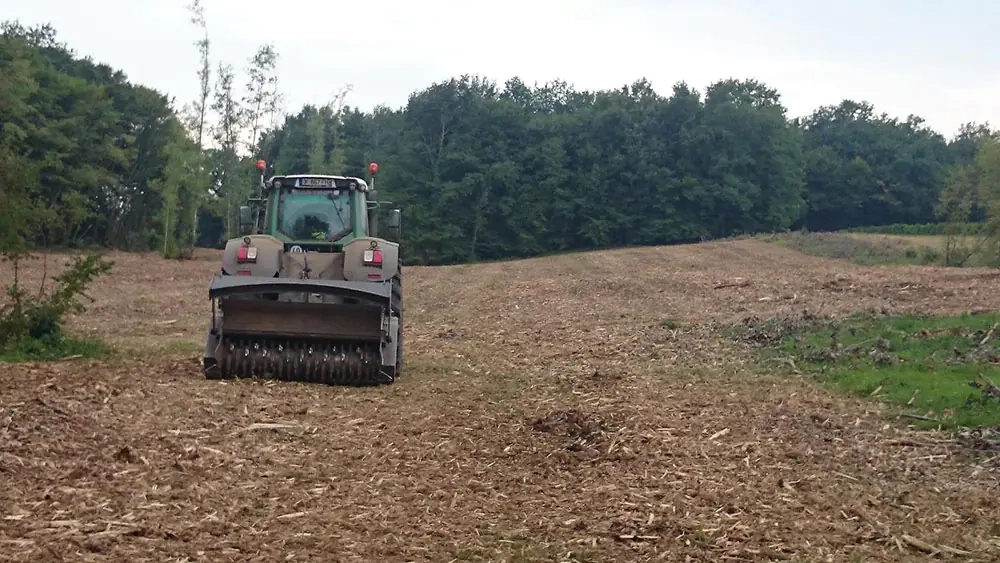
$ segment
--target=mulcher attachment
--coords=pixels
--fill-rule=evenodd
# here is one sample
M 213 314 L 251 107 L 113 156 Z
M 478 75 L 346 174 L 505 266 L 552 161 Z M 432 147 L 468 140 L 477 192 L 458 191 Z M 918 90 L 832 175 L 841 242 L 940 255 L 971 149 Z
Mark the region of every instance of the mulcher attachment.
M 381 352 L 377 343 L 341 343 L 267 339 L 255 339 L 240 337 L 224 337 L 218 350 L 218 378 L 235 378 L 256 377 L 289 381 L 298 381 L 340 385 L 362 386 L 392 383 L 393 375 L 381 371 Z
M 213 304 L 213 317 L 207 341 L 204 362 L 205 376 L 211 379 L 258 378 L 357 386 L 389 384 L 394 381 L 400 364 L 399 357 L 401 298 L 397 280 L 377 283 L 328 280 L 308 280 L 234 276 L 219 276 L 214 279 L 208 292 Z M 338 302 L 331 303 L 323 296 L 333 296 Z

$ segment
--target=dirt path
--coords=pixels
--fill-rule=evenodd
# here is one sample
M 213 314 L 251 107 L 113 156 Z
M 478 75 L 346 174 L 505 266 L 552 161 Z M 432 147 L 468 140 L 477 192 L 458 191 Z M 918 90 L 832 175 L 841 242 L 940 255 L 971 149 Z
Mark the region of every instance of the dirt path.
M 408 311 L 407 376 L 391 388 L 360 390 L 303 385 L 205 381 L 198 372 L 198 351 L 204 331 L 207 281 L 215 267 L 214 254 L 175 266 L 154 258 L 117 255 L 119 277 L 94 288 L 95 305 L 72 328 L 137 348 L 172 341 L 167 350 L 108 365 L 82 361 L 0 367 L 0 561 L 210 561 L 336 560 L 341 561 L 486 561 L 711 560 L 886 561 L 921 560 L 920 541 L 974 553 L 973 561 L 1000 557 L 996 474 L 979 470 L 953 447 L 933 437 L 886 425 L 870 403 L 847 400 L 800 383 L 750 375 L 744 350 L 711 334 L 710 324 L 791 311 L 837 314 L 869 309 L 957 312 L 1000 306 L 996 274 L 987 271 L 916 268 L 864 268 L 808 257 L 760 242 L 741 241 L 680 247 L 629 250 L 475 266 L 408 269 L 405 286 Z

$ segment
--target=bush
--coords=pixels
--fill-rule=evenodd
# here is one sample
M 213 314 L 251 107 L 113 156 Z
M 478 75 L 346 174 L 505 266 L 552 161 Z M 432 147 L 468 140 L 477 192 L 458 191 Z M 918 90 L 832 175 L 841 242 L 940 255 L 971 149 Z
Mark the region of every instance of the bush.
M 72 354 L 75 348 L 96 348 L 96 346 L 82 346 L 81 342 L 66 338 L 63 333 L 63 323 L 66 315 L 86 311 L 80 300 L 92 281 L 112 268 L 113 262 L 105 260 L 97 254 L 74 258 L 72 264 L 62 273 L 51 278 L 57 285 L 53 291 L 47 292 L 44 278 L 38 294 L 32 295 L 20 284 L 19 272 L 24 255 L 16 254 L 4 258 L 14 264 L 14 282 L 6 289 L 11 302 L 0 306 L 0 355 L 15 356 L 19 359 L 50 359 L 52 355 Z

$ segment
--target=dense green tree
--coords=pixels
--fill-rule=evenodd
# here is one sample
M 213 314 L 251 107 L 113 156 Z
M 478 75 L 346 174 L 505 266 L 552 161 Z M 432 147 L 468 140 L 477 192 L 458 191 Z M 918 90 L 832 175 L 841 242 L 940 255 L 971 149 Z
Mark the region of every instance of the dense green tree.
M 905 121 L 875 114 L 872 105 L 847 100 L 836 106 L 820 108 L 803 121 L 809 208 L 803 220 L 804 225 L 813 229 L 837 229 L 865 225 L 901 223 L 927 223 L 935 220 L 934 208 L 949 165 L 948 145 L 943 136 L 924 127 L 920 119 L 912 116 Z
M 58 211 L 25 239 L 36 245 L 98 245 L 137 250 L 156 249 L 169 256 L 186 256 L 194 243 L 216 246 L 237 233 L 236 209 L 256 187 L 255 159 L 264 158 L 275 173 L 319 172 L 365 176 L 368 162 L 380 162 L 376 198 L 393 202 L 404 210 L 403 240 L 407 262 L 430 264 L 529 256 L 570 250 L 671 243 L 802 227 L 819 230 L 904 223 L 994 221 L 996 200 L 984 190 L 996 133 L 987 125 L 968 123 L 950 142 L 913 115 L 903 120 L 880 114 L 868 103 L 846 100 L 791 120 L 776 90 L 754 79 L 726 78 L 699 91 L 682 82 L 661 95 L 644 79 L 606 91 L 579 91 L 561 80 L 532 86 L 515 77 L 500 85 L 477 75 L 450 78 L 413 93 L 404 107 L 363 111 L 348 104 L 349 86 L 325 103 L 305 106 L 278 120 L 277 51 L 265 44 L 247 59 L 243 80 L 227 61 L 210 61 L 208 28 L 199 0 L 187 7 L 198 30 L 198 98 L 179 113 L 162 93 L 130 82 L 123 72 L 75 55 L 48 26 L 25 28 L 16 23 L 3 23 L 0 47 L 0 140 L 11 158 L 29 164 L 38 181 L 30 200 L 35 209 Z
M 144 86 L 131 84 L 122 73 L 74 56 L 70 50 L 56 41 L 49 27 L 29 29 L 8 22 L 0 36 L 0 75 L 6 77 L 0 89 L 0 121 L 8 147 L 38 170 L 38 189 L 33 195 L 41 209 L 58 210 L 59 220 L 45 222 L 44 228 L 33 236 L 35 243 L 68 246 L 92 244 L 129 249 L 145 249 L 157 246 L 159 234 L 152 229 L 163 202 L 161 193 L 152 186 L 162 178 L 167 161 L 167 148 L 185 134 L 167 97 Z
M 514 78 L 502 88 L 480 77 L 462 76 L 416 92 L 402 112 L 346 113 L 342 130 L 348 153 L 383 158 L 387 192 L 406 209 L 406 240 L 416 260 L 428 263 L 500 258 L 584 248 L 661 243 L 746 232 L 788 228 L 804 207 L 800 133 L 785 117 L 776 93 L 755 81 L 725 81 L 713 86 L 703 103 L 698 94 L 680 83 L 670 98 L 660 97 L 645 80 L 608 92 L 576 92 L 559 82 L 533 88 Z M 289 134 L 280 148 L 281 160 L 287 163 L 294 132 L 302 129 L 296 116 L 283 127 Z

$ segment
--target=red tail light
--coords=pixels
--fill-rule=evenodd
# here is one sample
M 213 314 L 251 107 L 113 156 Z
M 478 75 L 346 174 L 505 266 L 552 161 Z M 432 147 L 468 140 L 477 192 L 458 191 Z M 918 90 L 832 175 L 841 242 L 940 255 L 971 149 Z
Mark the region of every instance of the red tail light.
M 257 255 L 257 249 L 254 247 L 241 246 L 237 252 L 237 262 L 240 263 L 247 263 L 245 262 L 255 263 Z

